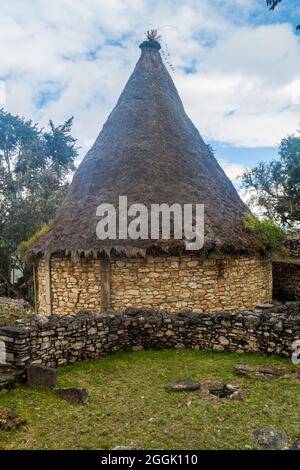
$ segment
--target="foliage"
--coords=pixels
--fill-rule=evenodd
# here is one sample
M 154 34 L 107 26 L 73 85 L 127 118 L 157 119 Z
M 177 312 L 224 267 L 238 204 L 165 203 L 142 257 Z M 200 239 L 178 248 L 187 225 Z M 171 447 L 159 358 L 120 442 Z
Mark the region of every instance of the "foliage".
M 0 264 L 8 264 L 4 261 L 15 253 L 20 243 L 25 240 L 29 240 L 32 235 L 51 219 L 54 218 L 56 210 L 61 203 L 69 187 L 69 176 L 75 170 L 74 161 L 78 154 L 76 146 L 76 140 L 71 135 L 73 118 L 67 120 L 64 124 L 56 126 L 50 120 L 48 129 L 40 129 L 31 121 L 9 113 L 0 108 L 0 248 L 0 258 L 2 253 L 4 257 Z
M 273 219 L 283 224 L 292 224 L 300 220 L 300 136 L 291 135 L 282 140 L 279 150 L 279 158 L 275 159 L 270 162 L 261 162 L 254 168 L 245 172 L 242 177 L 242 183 L 245 188 L 254 191 L 251 200 L 253 206 L 258 205 L 263 209 L 263 216 Z
M 271 219 L 264 220 L 260 220 L 255 217 L 250 213 L 246 213 L 244 216 L 243 221 L 244 226 L 247 231 L 257 234 L 257 247 L 265 247 L 266 251 L 272 254 L 280 252 L 284 253 L 284 249 L 282 245 L 284 234 L 283 230 L 275 223 Z
M 271 9 L 269 10 L 274 10 L 276 7 L 282 0 L 267 0 L 267 6 Z
M 299 417 L 296 411 L 300 405 L 300 379 L 292 379 L 290 372 L 295 369 L 289 358 L 268 357 L 257 354 L 242 354 L 185 350 L 166 350 L 119 353 L 94 360 L 60 367 L 58 377 L 58 387 L 86 387 L 91 397 L 85 406 L 80 406 L 64 401 L 51 391 L 35 389 L 22 384 L 0 398 L 0 409 L 13 410 L 22 418 L 27 420 L 28 425 L 10 433 L 0 431 L 0 448 L 5 449 L 111 449 L 117 446 L 134 446 L 146 449 L 256 449 L 258 444 L 252 438 L 253 429 L 274 426 L 277 430 L 287 434 L 291 439 L 299 437 Z M 215 401 L 207 402 L 201 399 L 197 392 L 170 393 L 165 390 L 165 384 L 170 381 L 189 379 L 199 381 L 214 379 L 241 386 L 246 401 L 227 400 L 223 402 Z M 252 379 L 234 374 L 234 365 L 244 361 L 252 366 L 265 365 L 283 367 L 289 376 L 271 380 Z
M 31 247 L 38 241 L 40 237 L 44 235 L 48 232 L 54 221 L 53 219 L 47 223 L 45 224 L 36 232 L 26 241 L 21 242 L 19 246 L 17 251 L 18 255 L 21 259 L 22 260 L 26 261 L 27 257 L 26 259 L 27 250 Z
M 270 10 L 274 10 L 277 6 L 282 0 L 266 0 L 267 6 L 268 6 Z M 300 30 L 300 24 L 299 24 L 296 29 L 299 30 Z

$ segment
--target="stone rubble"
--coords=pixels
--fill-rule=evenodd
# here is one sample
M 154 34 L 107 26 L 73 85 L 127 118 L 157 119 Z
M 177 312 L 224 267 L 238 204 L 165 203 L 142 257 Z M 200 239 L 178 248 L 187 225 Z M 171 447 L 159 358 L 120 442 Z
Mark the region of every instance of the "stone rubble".
M 253 431 L 253 437 L 262 448 L 266 449 L 275 450 L 279 450 L 288 449 L 289 441 L 288 436 L 280 432 L 279 432 L 272 428 L 264 428 L 258 429 Z
M 72 403 L 76 403 L 83 404 L 87 402 L 88 400 L 88 393 L 86 389 L 82 388 L 56 388 L 54 391 L 57 395 L 66 400 Z
M 200 383 L 192 381 L 178 381 L 170 383 L 169 382 L 166 386 L 166 389 L 169 391 L 181 392 L 182 391 L 194 391 L 199 389 L 200 387 Z
M 9 390 L 15 386 L 18 381 L 25 381 L 26 379 L 26 374 L 23 367 L 21 370 L 20 368 L 12 367 L 8 365 L 0 365 L 0 394 L 5 393 L 5 391 Z
M 21 426 L 26 424 L 26 420 L 23 419 L 18 417 L 17 413 L 13 411 L 0 411 L 0 429 L 6 431 L 11 431 L 20 427 Z
M 39 387 L 43 388 L 48 389 L 54 388 L 56 386 L 57 374 L 57 369 L 47 367 L 42 365 L 36 364 L 30 364 L 27 368 L 27 381 L 29 386 L 35 387 Z
M 256 368 L 249 366 L 251 365 L 245 364 L 237 364 L 234 369 L 235 369 L 235 373 L 238 375 L 243 375 L 249 377 L 255 377 L 265 379 L 272 379 L 277 378 L 283 375 L 283 371 L 280 368 L 276 367 L 272 367 L 264 365 L 259 366 Z

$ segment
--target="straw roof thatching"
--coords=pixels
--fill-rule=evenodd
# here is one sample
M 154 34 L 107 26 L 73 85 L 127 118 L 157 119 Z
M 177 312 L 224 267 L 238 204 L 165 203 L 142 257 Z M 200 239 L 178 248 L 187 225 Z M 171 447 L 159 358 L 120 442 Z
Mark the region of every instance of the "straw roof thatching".
M 99 219 L 96 215 L 96 207 L 102 203 L 110 203 L 118 206 L 118 196 L 128 196 L 128 203 L 142 203 L 149 207 L 151 203 L 182 203 L 205 204 L 206 237 L 204 251 L 217 251 L 235 253 L 255 251 L 251 235 L 244 230 L 242 221 L 244 213 L 249 211 L 187 115 L 174 84 L 162 61 L 159 50 L 161 45 L 155 40 L 148 40 L 141 44 L 141 56 L 123 92 L 94 144 L 80 165 L 75 175 L 69 192 L 57 214 L 56 220 L 48 232 L 31 250 L 32 254 L 47 257 L 55 253 L 66 255 L 96 257 L 113 254 L 134 256 L 148 252 L 173 252 L 184 249 L 183 241 L 123 240 L 112 240 L 100 241 L 96 235 L 96 226 Z

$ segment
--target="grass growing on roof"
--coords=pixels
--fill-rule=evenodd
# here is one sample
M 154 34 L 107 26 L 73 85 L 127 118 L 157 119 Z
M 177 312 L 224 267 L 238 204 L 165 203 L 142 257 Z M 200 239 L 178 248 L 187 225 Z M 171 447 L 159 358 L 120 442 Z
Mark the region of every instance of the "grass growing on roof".
M 7 449 L 110 449 L 118 445 L 127 446 L 132 444 L 147 449 L 235 449 L 256 448 L 250 433 L 256 428 L 271 426 L 293 438 L 300 436 L 299 410 L 300 404 L 300 380 L 289 378 L 266 380 L 236 376 L 233 370 L 235 363 L 246 362 L 254 366 L 264 364 L 284 367 L 288 370 L 293 367 L 290 360 L 253 354 L 237 354 L 221 352 L 203 352 L 187 350 L 165 350 L 121 353 L 86 362 L 65 366 L 59 369 L 59 387 L 74 386 L 87 387 L 90 397 L 86 406 L 74 405 L 64 401 L 51 392 L 32 389 L 26 386 L 20 386 L 9 393 L 0 397 L 0 409 L 13 409 L 23 418 L 28 419 L 28 424 L 19 430 L 11 432 L 0 431 L 0 448 Z M 188 406 L 189 398 L 194 392 L 169 393 L 163 388 L 168 381 L 185 379 L 204 380 L 213 378 L 240 385 L 246 394 L 246 401 L 208 402 L 196 399 Z
M 283 256 L 287 254 L 285 247 L 283 246 L 284 232 L 276 223 L 269 219 L 261 220 L 255 217 L 250 213 L 245 213 L 243 220 L 243 224 L 246 231 L 256 234 L 258 238 L 254 239 L 254 243 L 256 248 L 265 250 L 270 255 L 279 255 Z
M 27 258 L 27 250 L 31 248 L 34 244 L 36 244 L 41 237 L 49 232 L 50 229 L 54 222 L 55 221 L 51 219 L 48 223 L 46 223 L 29 238 L 28 240 L 21 242 L 18 248 L 18 254 L 22 260 L 26 260 Z

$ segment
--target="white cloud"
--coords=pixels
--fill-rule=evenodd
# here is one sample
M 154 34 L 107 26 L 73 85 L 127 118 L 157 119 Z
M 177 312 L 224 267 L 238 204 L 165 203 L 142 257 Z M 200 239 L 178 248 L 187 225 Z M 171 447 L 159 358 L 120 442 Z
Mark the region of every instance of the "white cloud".
M 300 123 L 300 42 L 287 25 L 268 25 L 250 29 L 241 28 L 209 50 L 205 51 L 199 62 L 199 71 L 193 75 L 185 76 L 182 72 L 177 83 L 184 102 L 194 121 L 207 138 L 224 142 L 237 146 L 257 147 L 262 146 L 276 146 L 285 135 L 295 132 Z
M 1 81 L 0 79 L 0 107 L 4 105 L 5 105 L 5 85 L 4 81 Z
M 7 110 L 38 121 L 44 126 L 51 117 L 56 123 L 75 115 L 75 132 L 84 153 L 93 141 L 113 107 L 139 56 L 138 44 L 143 38 L 144 31 L 152 25 L 160 25 L 163 38 L 163 46 L 170 51 L 170 60 L 176 68 L 173 78 L 178 88 L 187 111 L 205 138 L 237 146 L 276 146 L 283 136 L 296 130 L 300 120 L 300 43 L 291 26 L 285 24 L 263 25 L 251 25 L 251 16 L 261 8 L 265 11 L 265 6 L 255 0 L 238 0 L 222 2 L 218 0 L 204 0 L 200 2 L 172 0 L 55 0 L 48 2 L 42 0 L 11 0 L 1 5 L 0 30 L 0 77 L 7 77 Z M 195 73 L 186 73 L 189 67 Z
M 244 165 L 236 163 L 233 163 L 229 161 L 222 159 L 218 159 L 218 161 L 221 166 L 228 177 L 234 182 L 238 183 L 239 179 L 247 169 L 248 168 Z

